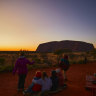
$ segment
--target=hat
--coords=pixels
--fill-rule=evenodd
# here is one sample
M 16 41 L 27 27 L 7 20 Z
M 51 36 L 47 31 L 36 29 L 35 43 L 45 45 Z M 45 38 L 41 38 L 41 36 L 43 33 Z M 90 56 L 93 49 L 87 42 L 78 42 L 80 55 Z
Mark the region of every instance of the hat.
M 36 77 L 42 78 L 41 77 L 41 72 L 39 71 L 36 72 Z

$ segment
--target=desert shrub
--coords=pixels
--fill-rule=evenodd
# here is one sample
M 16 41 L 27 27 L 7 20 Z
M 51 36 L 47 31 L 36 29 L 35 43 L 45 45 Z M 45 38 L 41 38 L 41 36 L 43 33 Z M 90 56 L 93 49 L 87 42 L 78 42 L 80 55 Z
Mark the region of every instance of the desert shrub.
M 41 64 L 41 60 L 38 58 L 37 57 L 34 61 L 39 64 Z
M 96 59 L 96 55 L 94 55 L 93 58 Z
M 72 59 L 73 59 L 77 56 L 74 54 L 69 54 L 69 58 Z
M 51 66 L 52 64 L 48 59 L 44 59 L 43 62 L 45 64 Z
M 58 64 L 61 57 L 63 53 L 64 53 L 62 49 L 59 49 L 55 51 L 54 54 L 57 55 L 57 64 Z
M 32 55 L 26 55 L 27 58 L 31 58 L 30 57 L 32 58 Z
M 4 58 L 0 58 L 0 65 L 4 65 L 5 61 L 5 59 Z
M 41 64 L 41 59 L 39 59 L 37 55 L 33 55 L 32 58 L 33 61 L 34 59 L 35 63 L 40 64 Z
M 5 71 L 10 72 L 14 69 L 13 68 L 12 66 L 6 66 L 5 69 Z
M 55 50 L 54 54 L 61 55 L 59 54 L 65 53 L 69 53 L 73 51 L 69 49 L 64 48 L 66 49 L 61 49 Z
M 3 72 L 5 68 L 4 66 L 0 66 L 0 72 Z
M 0 66 L 0 72 L 12 72 L 13 68 L 12 66 Z
M 91 52 L 95 54 L 96 54 L 96 48 L 94 48 Z
M 46 59 L 48 59 L 47 53 L 42 53 L 40 54 L 41 58 Z
M 44 65 L 39 64 L 35 64 L 31 66 L 28 66 L 28 70 L 35 69 L 40 69 L 44 68 L 48 68 L 51 67 L 46 65 L 42 64 Z
M 38 58 L 38 56 L 36 55 L 32 55 L 32 58 Z
M 75 61 L 70 61 L 70 64 L 77 64 L 77 62 Z
M 50 66 L 52 65 L 50 60 L 48 60 L 48 56 L 47 53 L 41 53 L 41 55 L 40 55 L 43 60 L 42 59 L 42 63 L 43 63 Z
M 79 56 L 84 57 L 85 57 L 85 54 L 82 54 Z
M 58 67 L 58 64 L 56 64 L 51 67 Z
M 81 60 L 76 63 L 80 64 L 84 64 L 84 60 Z

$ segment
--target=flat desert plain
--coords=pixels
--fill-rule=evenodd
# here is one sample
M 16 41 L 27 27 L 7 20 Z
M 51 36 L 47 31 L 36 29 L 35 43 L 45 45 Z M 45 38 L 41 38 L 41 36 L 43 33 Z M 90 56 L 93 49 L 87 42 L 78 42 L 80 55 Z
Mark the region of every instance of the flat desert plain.
M 68 86 L 67 88 L 57 93 L 49 95 L 51 96 L 92 96 L 92 92 L 87 90 L 85 90 L 86 78 L 87 73 L 91 73 L 92 74 L 96 73 L 96 62 L 92 62 L 94 63 L 82 64 L 75 64 L 71 65 L 69 70 L 67 72 L 68 81 L 66 81 L 66 82 Z M 20 93 L 17 92 L 17 86 L 18 76 L 17 74 L 13 75 L 10 71 L 9 73 L 0 73 L 0 96 L 23 96 L 22 92 Z M 30 85 L 33 77 L 34 77 L 35 73 L 37 70 L 44 71 L 48 73 L 49 76 L 50 74 L 50 72 L 54 69 L 56 68 L 49 68 L 47 69 L 33 69 L 29 71 L 26 78 L 25 87 L 26 88 Z

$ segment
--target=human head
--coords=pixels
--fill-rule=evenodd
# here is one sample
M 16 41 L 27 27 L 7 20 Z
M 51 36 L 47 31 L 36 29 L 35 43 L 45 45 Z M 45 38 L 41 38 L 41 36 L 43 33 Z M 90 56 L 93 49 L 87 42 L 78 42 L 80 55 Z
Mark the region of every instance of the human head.
M 45 72 L 42 73 L 42 78 L 45 79 L 45 77 L 48 77 L 47 73 Z
M 60 72 L 60 68 L 58 68 L 57 70 L 56 68 L 56 73 L 59 73 Z
M 51 73 L 52 77 L 55 77 L 56 75 L 56 71 L 54 69 Z
M 21 51 L 20 54 L 20 56 L 25 56 L 25 55 L 24 51 Z
M 36 72 L 36 77 L 41 78 L 41 72 L 39 71 Z

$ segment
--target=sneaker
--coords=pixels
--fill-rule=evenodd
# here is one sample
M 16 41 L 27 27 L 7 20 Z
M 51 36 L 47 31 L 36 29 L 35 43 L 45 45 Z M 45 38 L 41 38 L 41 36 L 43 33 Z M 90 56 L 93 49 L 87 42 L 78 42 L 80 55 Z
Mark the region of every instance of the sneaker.
M 27 90 L 24 90 L 23 93 L 24 95 L 28 93 Z
M 26 94 L 24 90 L 23 93 L 24 96 Z

